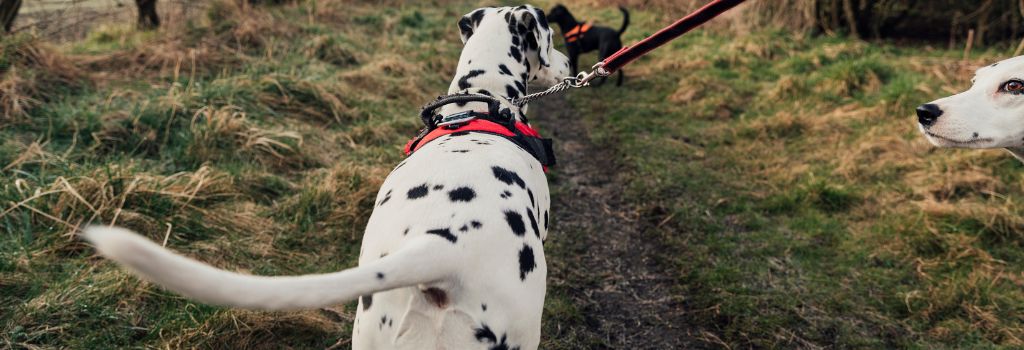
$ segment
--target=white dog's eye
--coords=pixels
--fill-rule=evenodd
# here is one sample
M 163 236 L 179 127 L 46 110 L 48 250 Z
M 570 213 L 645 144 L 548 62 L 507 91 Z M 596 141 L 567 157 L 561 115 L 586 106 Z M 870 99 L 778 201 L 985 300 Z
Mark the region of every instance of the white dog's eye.
M 1024 81 L 1013 79 L 1015 80 L 1010 80 L 1004 83 L 1000 90 L 1006 92 L 1014 94 L 1020 94 L 1024 93 Z

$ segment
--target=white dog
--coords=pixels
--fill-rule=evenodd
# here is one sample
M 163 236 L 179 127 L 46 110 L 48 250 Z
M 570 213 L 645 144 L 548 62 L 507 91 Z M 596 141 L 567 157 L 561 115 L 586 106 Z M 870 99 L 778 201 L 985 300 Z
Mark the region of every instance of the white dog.
M 916 110 L 920 130 L 935 146 L 958 148 L 1005 148 L 1019 159 L 1024 161 L 1024 55 L 1002 61 L 977 70 L 970 89 L 962 93 L 947 97 L 919 106 Z
M 359 299 L 352 344 L 354 349 L 535 349 L 539 346 L 546 273 L 543 244 L 548 228 L 549 192 L 540 156 L 523 139 L 491 132 L 459 131 L 434 139 L 418 139 L 419 147 L 388 176 L 380 190 L 363 238 L 359 267 L 334 273 L 288 277 L 253 276 L 224 271 L 178 255 L 126 229 L 93 227 L 83 233 L 102 254 L 163 287 L 204 303 L 267 310 L 284 310 L 318 308 Z M 550 85 L 569 73 L 567 57 L 551 48 L 551 31 L 541 10 L 528 6 L 477 9 L 458 22 L 465 45 L 449 94 L 466 93 L 493 99 L 493 103 L 451 103 L 440 108 L 439 118 L 472 111 L 483 120 L 498 116 L 481 114 L 499 106 L 503 116 L 522 130 L 529 130 L 524 113 L 508 101 L 526 94 L 527 80 Z

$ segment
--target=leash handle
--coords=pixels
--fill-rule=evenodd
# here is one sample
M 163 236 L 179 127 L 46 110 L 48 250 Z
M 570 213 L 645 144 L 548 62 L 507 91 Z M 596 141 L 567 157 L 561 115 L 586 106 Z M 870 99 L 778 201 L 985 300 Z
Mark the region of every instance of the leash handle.
M 715 0 L 710 3 L 663 29 L 633 45 L 624 47 L 595 66 L 595 74 L 602 76 L 608 76 L 629 63 L 655 49 L 718 16 L 728 10 L 744 2 L 746 0 Z
M 497 117 L 502 115 L 499 113 L 500 107 L 500 102 L 496 99 L 488 96 L 471 94 L 461 94 L 457 95 L 451 95 L 439 97 L 435 100 L 423 106 L 420 113 L 420 117 L 426 127 L 431 130 L 437 127 L 437 120 L 434 118 L 436 109 L 448 104 L 455 103 L 482 102 L 488 104 L 489 115 Z

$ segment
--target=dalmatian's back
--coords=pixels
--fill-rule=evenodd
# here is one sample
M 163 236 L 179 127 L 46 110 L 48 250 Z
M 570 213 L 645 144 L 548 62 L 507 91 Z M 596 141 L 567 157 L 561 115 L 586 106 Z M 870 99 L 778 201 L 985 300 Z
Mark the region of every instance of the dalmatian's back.
M 384 182 L 375 202 L 376 208 L 368 223 L 361 250 L 360 265 L 367 264 L 402 248 L 412 240 L 427 238 L 447 243 L 438 254 L 455 256 L 461 266 L 449 281 L 402 288 L 360 297 L 352 347 L 359 349 L 402 347 L 419 348 L 435 341 L 449 345 L 440 348 L 468 348 L 472 346 L 522 346 L 528 348 L 533 339 L 539 339 L 540 318 L 544 298 L 546 270 L 542 243 L 547 231 L 550 204 L 546 179 L 538 162 L 504 138 L 479 132 L 440 138 L 428 144 L 400 164 Z

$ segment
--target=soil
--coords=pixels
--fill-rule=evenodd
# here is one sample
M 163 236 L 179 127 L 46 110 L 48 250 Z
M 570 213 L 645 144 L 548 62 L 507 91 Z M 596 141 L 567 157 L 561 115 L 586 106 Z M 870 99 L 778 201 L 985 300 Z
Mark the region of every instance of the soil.
M 581 311 L 586 322 L 573 332 L 604 343 L 600 348 L 627 349 L 677 349 L 706 348 L 710 345 L 694 334 L 695 327 L 686 326 L 693 320 L 687 319 L 683 296 L 674 289 L 677 271 L 657 261 L 659 256 L 671 256 L 653 237 L 645 236 L 644 224 L 635 204 L 625 201 L 623 194 L 629 172 L 616 160 L 621 158 L 614 145 L 596 144 L 590 138 L 587 127 L 563 96 L 550 96 L 540 101 L 531 103 L 531 109 L 542 111 L 541 132 L 554 139 L 558 162 L 552 178 L 552 213 L 555 219 L 548 242 L 554 246 L 548 258 L 550 284 L 555 288 L 567 294 Z

